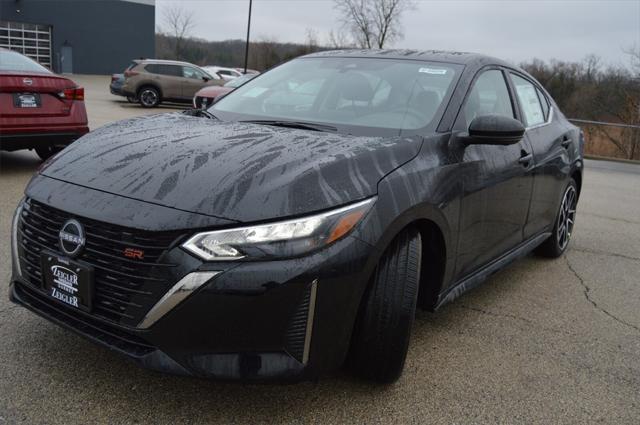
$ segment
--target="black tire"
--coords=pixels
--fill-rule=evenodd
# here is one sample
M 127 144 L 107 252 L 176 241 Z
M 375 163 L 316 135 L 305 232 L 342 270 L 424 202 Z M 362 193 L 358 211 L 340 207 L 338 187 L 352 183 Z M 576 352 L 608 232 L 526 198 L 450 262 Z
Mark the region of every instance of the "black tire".
M 552 258 L 560 257 L 567 249 L 569 245 L 571 235 L 575 221 L 577 201 L 578 197 L 576 182 L 571 178 L 568 184 L 564 191 L 559 209 L 555 219 L 552 235 L 536 248 L 536 253 L 541 256 Z
M 43 161 L 46 160 L 55 154 L 61 151 L 63 149 L 61 148 L 52 146 L 48 146 L 46 147 L 39 147 L 34 149 L 36 153 Z
M 348 366 L 358 376 L 381 383 L 392 383 L 399 378 L 403 370 L 409 344 L 411 329 L 414 320 L 419 286 L 421 265 L 421 236 L 415 229 L 408 229 L 396 237 L 380 259 L 363 300 L 355 328 L 348 360 Z
M 141 88 L 138 92 L 137 97 L 140 105 L 146 108 L 151 108 L 156 107 L 160 104 L 161 100 L 161 96 L 159 91 L 156 87 L 150 86 L 146 86 Z
M 126 98 L 129 103 L 138 103 L 138 98 L 135 96 L 127 96 Z

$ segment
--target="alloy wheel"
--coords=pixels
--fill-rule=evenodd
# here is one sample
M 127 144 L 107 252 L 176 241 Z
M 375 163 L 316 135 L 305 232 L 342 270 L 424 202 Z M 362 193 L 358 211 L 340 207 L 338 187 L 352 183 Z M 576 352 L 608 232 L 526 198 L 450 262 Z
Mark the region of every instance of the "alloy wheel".
M 569 186 L 564 194 L 558 218 L 557 229 L 557 238 L 560 250 L 564 250 L 568 244 L 570 239 L 575 220 L 577 200 L 577 194 L 574 186 Z
M 158 95 L 157 94 L 154 90 L 146 89 L 142 91 L 140 95 L 140 99 L 145 106 L 152 106 L 156 104 L 158 99 Z

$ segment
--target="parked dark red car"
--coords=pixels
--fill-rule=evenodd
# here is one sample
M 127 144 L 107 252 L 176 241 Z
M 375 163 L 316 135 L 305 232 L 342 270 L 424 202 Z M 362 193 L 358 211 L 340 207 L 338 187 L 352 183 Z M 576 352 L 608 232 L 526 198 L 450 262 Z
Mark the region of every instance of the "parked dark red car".
M 222 96 L 227 94 L 234 90 L 238 87 L 257 76 L 258 74 L 249 73 L 239 77 L 235 78 L 220 86 L 208 86 L 201 89 L 194 95 L 193 102 L 194 108 L 202 109 L 206 109 Z
M 42 159 L 46 159 L 89 131 L 84 100 L 84 89 L 68 78 L 55 74 L 31 59 L 16 52 L 0 48 L 0 150 L 12 151 L 33 148 Z

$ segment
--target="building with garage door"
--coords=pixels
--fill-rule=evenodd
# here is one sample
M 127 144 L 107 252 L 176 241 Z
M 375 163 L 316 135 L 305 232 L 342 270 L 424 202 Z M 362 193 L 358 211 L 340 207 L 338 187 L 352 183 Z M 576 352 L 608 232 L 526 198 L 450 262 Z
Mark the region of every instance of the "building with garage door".
M 153 58 L 155 54 L 155 0 L 0 0 L 0 46 L 20 52 L 59 73 L 94 74 L 109 74 L 123 71 L 133 58 Z

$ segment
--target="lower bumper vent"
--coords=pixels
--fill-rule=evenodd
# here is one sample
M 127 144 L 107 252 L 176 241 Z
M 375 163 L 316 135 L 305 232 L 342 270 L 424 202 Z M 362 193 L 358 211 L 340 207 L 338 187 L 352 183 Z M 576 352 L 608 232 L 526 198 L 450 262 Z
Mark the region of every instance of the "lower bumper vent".
M 286 343 L 285 347 L 288 353 L 302 363 L 306 364 L 308 360 L 313 327 L 313 323 L 317 288 L 317 280 L 314 280 L 305 291 L 304 295 L 292 317 L 286 335 Z

